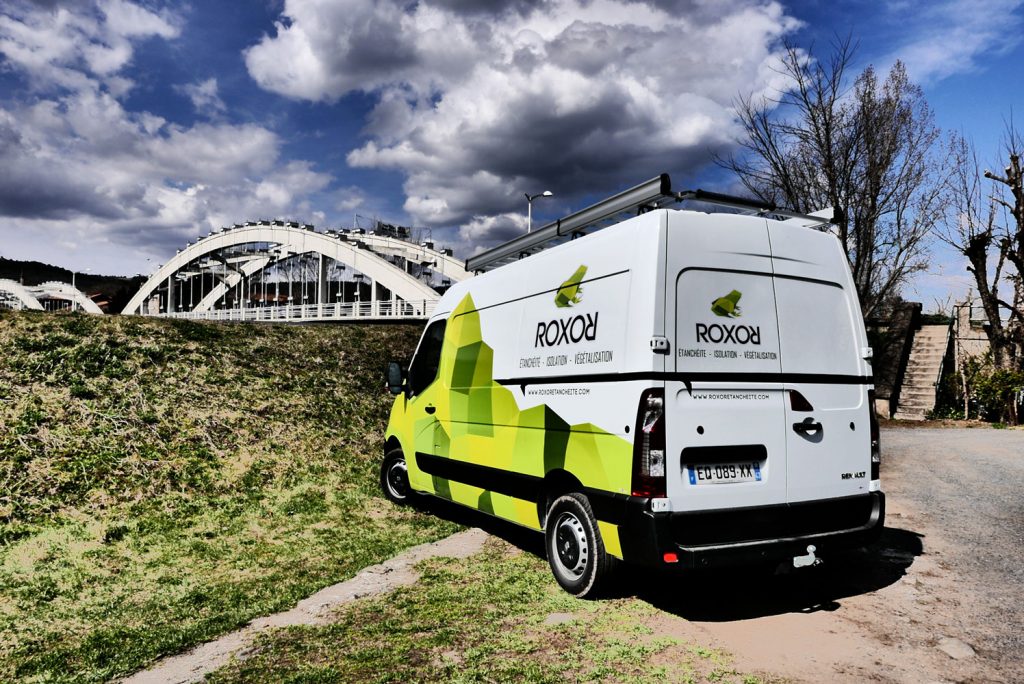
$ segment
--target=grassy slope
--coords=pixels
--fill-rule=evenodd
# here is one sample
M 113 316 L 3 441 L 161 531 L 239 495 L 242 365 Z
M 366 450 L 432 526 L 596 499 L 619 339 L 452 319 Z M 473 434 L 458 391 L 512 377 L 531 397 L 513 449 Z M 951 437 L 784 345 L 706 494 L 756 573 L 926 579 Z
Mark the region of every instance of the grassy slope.
M 447 535 L 455 526 L 435 518 L 392 508 L 376 496 L 376 472 L 389 397 L 381 391 L 381 369 L 387 358 L 409 356 L 419 331 L 411 327 L 330 327 L 304 328 L 229 326 L 124 318 L 0 313 L 0 592 L 0 679 L 99 681 L 137 669 L 161 654 L 174 652 L 290 604 L 322 586 L 343 579 L 409 545 Z
M 734 670 L 726 653 L 686 643 L 671 634 L 672 620 L 683 622 L 635 599 L 580 601 L 558 589 L 544 560 L 492 538 L 482 553 L 462 561 L 435 558 L 421 564 L 421 582 L 384 597 L 352 604 L 339 612 L 335 623 L 324 627 L 301 627 L 278 630 L 260 638 L 252 658 L 226 666 L 209 677 L 214 684 L 298 682 L 553 682 L 721 682 L 751 684 L 766 680 Z

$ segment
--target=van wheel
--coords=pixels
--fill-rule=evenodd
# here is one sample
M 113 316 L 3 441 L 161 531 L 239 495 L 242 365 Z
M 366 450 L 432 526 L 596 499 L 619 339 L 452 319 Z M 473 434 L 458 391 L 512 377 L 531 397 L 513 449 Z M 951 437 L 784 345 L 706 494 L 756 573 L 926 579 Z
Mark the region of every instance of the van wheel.
M 403 451 L 399 448 L 395 448 L 387 453 L 382 464 L 380 476 L 381 487 L 385 497 L 394 503 L 401 505 L 409 505 L 413 493 L 409 483 L 407 467 Z
M 584 494 L 572 493 L 557 498 L 549 509 L 545 527 L 546 553 L 554 575 L 560 586 L 572 595 L 582 598 L 591 598 L 597 595 L 608 583 L 617 565 L 617 560 L 606 552 L 590 505 Z

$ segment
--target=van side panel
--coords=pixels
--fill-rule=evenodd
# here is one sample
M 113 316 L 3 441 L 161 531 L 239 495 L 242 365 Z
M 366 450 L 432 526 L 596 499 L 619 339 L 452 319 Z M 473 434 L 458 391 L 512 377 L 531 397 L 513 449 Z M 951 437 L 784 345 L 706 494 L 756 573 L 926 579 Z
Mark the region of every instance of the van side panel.
M 653 372 L 657 359 L 649 347 L 657 308 L 664 307 L 657 280 L 664 270 L 655 262 L 663 254 L 664 212 L 653 212 L 569 245 L 564 245 L 453 287 L 440 302 L 438 311 L 449 311 L 438 377 L 424 392 L 393 411 L 392 425 L 405 422 L 404 439 L 411 486 L 532 528 L 539 528 L 538 504 L 544 500 L 548 477 L 562 472 L 560 482 L 575 480 L 590 497 L 610 554 L 622 556 L 618 533 L 623 498 L 629 495 L 632 475 L 633 428 L 640 394 L 659 379 L 619 380 L 620 373 Z

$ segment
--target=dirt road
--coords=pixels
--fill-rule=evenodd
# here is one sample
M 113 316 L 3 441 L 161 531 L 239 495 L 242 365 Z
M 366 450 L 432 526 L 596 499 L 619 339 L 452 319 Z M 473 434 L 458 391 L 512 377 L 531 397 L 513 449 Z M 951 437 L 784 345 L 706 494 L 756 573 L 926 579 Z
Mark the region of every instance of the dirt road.
M 883 432 L 883 486 L 888 498 L 887 528 L 876 547 L 834 558 L 814 570 L 753 582 L 741 572 L 694 579 L 664 579 L 640 596 L 665 611 L 662 632 L 719 646 L 735 654 L 737 668 L 808 682 L 840 681 L 915 682 L 1024 682 L 1024 568 L 1024 432 L 981 429 L 894 429 Z

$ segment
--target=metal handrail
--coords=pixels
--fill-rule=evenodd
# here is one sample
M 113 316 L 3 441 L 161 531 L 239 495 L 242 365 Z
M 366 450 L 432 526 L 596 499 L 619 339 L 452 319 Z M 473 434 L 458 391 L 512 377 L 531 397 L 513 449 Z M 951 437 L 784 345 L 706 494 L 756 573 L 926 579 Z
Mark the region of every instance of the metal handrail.
M 191 320 L 273 322 L 343 321 L 424 320 L 430 317 L 435 309 L 437 300 L 408 301 L 404 300 L 375 300 L 360 302 L 342 302 L 306 304 L 292 304 L 280 306 L 218 309 L 165 313 L 157 315 L 162 317 Z

